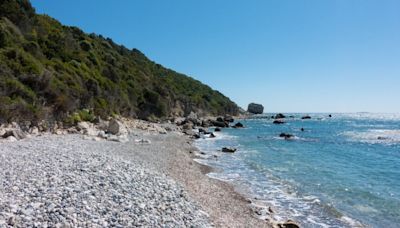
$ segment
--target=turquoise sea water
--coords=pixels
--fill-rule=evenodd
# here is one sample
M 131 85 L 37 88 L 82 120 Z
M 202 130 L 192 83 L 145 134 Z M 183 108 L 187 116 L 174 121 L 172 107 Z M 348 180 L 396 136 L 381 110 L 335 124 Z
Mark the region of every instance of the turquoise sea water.
M 355 114 L 333 114 L 332 119 L 326 114 L 310 114 L 312 120 L 300 120 L 301 114 L 285 114 L 295 118 L 286 118 L 287 124 L 275 125 L 268 118 L 240 120 L 247 128 L 241 129 L 225 129 L 214 139 L 201 139 L 196 142 L 197 147 L 206 154 L 198 161 L 218 168 L 219 172 L 210 173 L 209 176 L 229 182 L 248 195 L 267 205 L 273 205 L 276 220 L 294 219 L 306 227 L 354 227 L 362 225 L 368 227 L 400 227 L 400 114 L 381 114 L 357 113 Z M 239 149 L 233 154 L 228 154 L 217 151 L 226 146 L 232 146 Z M 296 135 L 293 140 L 284 140 L 278 136 L 282 132 Z

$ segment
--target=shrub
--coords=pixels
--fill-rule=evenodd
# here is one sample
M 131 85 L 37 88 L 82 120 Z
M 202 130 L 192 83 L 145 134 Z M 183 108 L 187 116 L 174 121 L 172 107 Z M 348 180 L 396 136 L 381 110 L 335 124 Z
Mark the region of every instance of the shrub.
M 80 42 L 80 45 L 82 49 L 83 50 L 87 52 L 91 50 L 92 46 L 91 46 L 90 42 L 89 42 L 85 40 L 84 40 Z

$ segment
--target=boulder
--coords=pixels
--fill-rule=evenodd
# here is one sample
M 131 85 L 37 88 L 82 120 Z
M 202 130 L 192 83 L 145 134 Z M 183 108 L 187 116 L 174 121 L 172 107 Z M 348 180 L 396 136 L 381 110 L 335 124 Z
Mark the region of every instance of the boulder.
M 38 127 L 34 126 L 36 127 L 32 127 L 29 131 L 31 135 L 38 135 L 39 134 L 39 130 Z
M 10 136 L 5 139 L 9 142 L 15 142 L 19 140 L 13 136 Z
M 215 138 L 216 137 L 212 132 L 209 137 L 210 138 Z
M 333 115 L 329 114 L 328 117 L 331 118 L 332 116 Z
M 196 126 L 201 125 L 201 121 L 199 119 L 197 114 L 193 112 L 192 112 L 187 116 L 185 121 L 188 122 L 194 123 L 192 124 Z
M 224 152 L 230 153 L 234 153 L 237 149 L 236 148 L 228 147 L 223 147 L 221 151 Z
M 284 133 L 282 133 L 278 136 L 285 139 L 290 139 L 294 137 L 292 134 Z
M 224 120 L 226 122 L 230 122 L 230 123 L 234 122 L 234 118 L 233 117 L 229 115 L 225 115 Z
M 27 137 L 27 133 L 26 135 L 22 130 L 16 129 L 12 129 L 14 130 L 7 130 L 5 134 L 3 134 L 2 138 L 7 138 L 11 136 L 15 137 L 18 140 L 23 139 Z
M 175 118 L 174 118 L 173 122 L 177 125 L 179 126 L 185 124 L 186 122 L 186 118 L 181 117 L 177 117 Z
M 193 129 L 194 125 L 193 127 L 193 123 L 189 122 L 187 123 L 185 123 L 182 127 L 182 129 L 186 130 L 190 130 Z
M 183 133 L 190 136 L 195 136 L 193 135 L 198 134 L 196 132 L 191 129 L 186 129 L 182 131 L 184 132 Z
M 273 124 L 284 124 L 285 122 L 285 121 L 278 119 L 279 120 L 275 120 L 274 119 Z
M 218 127 L 217 127 L 213 130 L 216 132 L 220 132 L 222 130 Z
M 23 121 L 19 126 L 22 131 L 27 132 L 28 132 L 32 124 L 30 121 Z
M 81 131 L 83 131 L 90 128 L 90 124 L 87 122 L 79 122 L 77 125 L 77 129 Z
M 167 134 L 167 129 L 166 128 L 158 127 L 157 130 L 159 134 Z
M 96 136 L 98 135 L 98 131 L 94 128 L 92 127 L 90 127 L 86 129 L 83 131 L 83 134 L 90 136 Z
M 111 141 L 124 143 L 129 141 L 128 137 L 125 133 L 125 135 L 109 135 L 111 136 L 106 139 L 110 141 Z
M 210 121 L 208 120 L 202 120 L 201 126 L 204 128 L 206 128 L 210 127 Z
M 300 225 L 295 222 L 291 220 L 289 220 L 286 222 L 278 224 L 278 227 L 281 228 L 300 228 Z
M 241 123 L 239 122 L 237 123 L 232 127 L 237 128 L 242 128 L 245 126 Z
M 218 127 L 225 128 L 223 127 L 228 127 L 229 125 L 227 123 L 219 121 L 211 121 L 212 125 Z
M 112 134 L 117 135 L 124 135 L 128 133 L 128 132 L 126 128 L 122 123 L 115 119 L 111 119 L 113 120 L 110 120 L 107 131 Z
M 302 117 L 300 118 L 302 119 L 311 119 L 311 116 L 307 115 Z
M 101 138 L 106 139 L 107 137 L 107 133 L 106 135 L 105 131 L 99 131 L 97 136 Z
M 199 133 L 203 133 L 207 131 L 206 130 L 202 128 L 199 128 L 198 131 Z
M 103 120 L 99 118 L 98 123 L 96 125 L 97 128 L 103 131 L 107 131 L 108 130 L 109 122 L 110 121 Z
M 222 117 L 218 117 L 217 116 L 216 121 L 221 122 L 225 122 L 223 118 Z
M 251 103 L 248 105 L 248 109 L 247 111 L 253 114 L 262 114 L 264 110 L 264 108 L 261 104 Z
M 286 116 L 281 113 L 279 113 L 275 115 L 275 119 L 287 118 L 286 117 Z

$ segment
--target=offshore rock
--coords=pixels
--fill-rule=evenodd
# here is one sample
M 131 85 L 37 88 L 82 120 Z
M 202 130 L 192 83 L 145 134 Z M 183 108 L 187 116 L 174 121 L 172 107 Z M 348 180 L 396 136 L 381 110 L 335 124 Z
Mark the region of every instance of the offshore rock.
M 248 105 L 248 109 L 247 111 L 253 114 L 262 114 L 264 110 L 264 108 L 261 104 L 251 103 Z
M 224 152 L 230 153 L 234 153 L 237 149 L 235 148 L 227 147 L 223 147 L 221 151 Z
M 237 123 L 232 127 L 237 128 L 244 128 L 244 125 L 241 123 L 239 122 Z
M 285 121 L 278 119 L 279 120 L 275 120 L 274 119 L 273 124 L 284 124 L 285 122 Z

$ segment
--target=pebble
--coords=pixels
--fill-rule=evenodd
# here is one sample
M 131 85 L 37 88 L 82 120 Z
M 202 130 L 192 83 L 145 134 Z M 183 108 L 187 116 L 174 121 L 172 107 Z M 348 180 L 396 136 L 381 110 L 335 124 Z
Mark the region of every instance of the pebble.
M 34 227 L 105 227 L 109 226 L 120 227 L 211 227 L 208 216 L 201 212 L 197 204 L 189 199 L 183 189 L 176 182 L 162 174 L 146 168 L 138 162 L 126 160 L 116 156 L 111 152 L 118 149 L 115 143 L 105 140 L 99 141 L 85 140 L 77 135 L 45 135 L 11 143 L 2 144 L 0 151 L 0 179 L 2 183 L 0 190 L 0 226 Z M 140 143 L 150 143 L 150 141 L 141 140 Z

